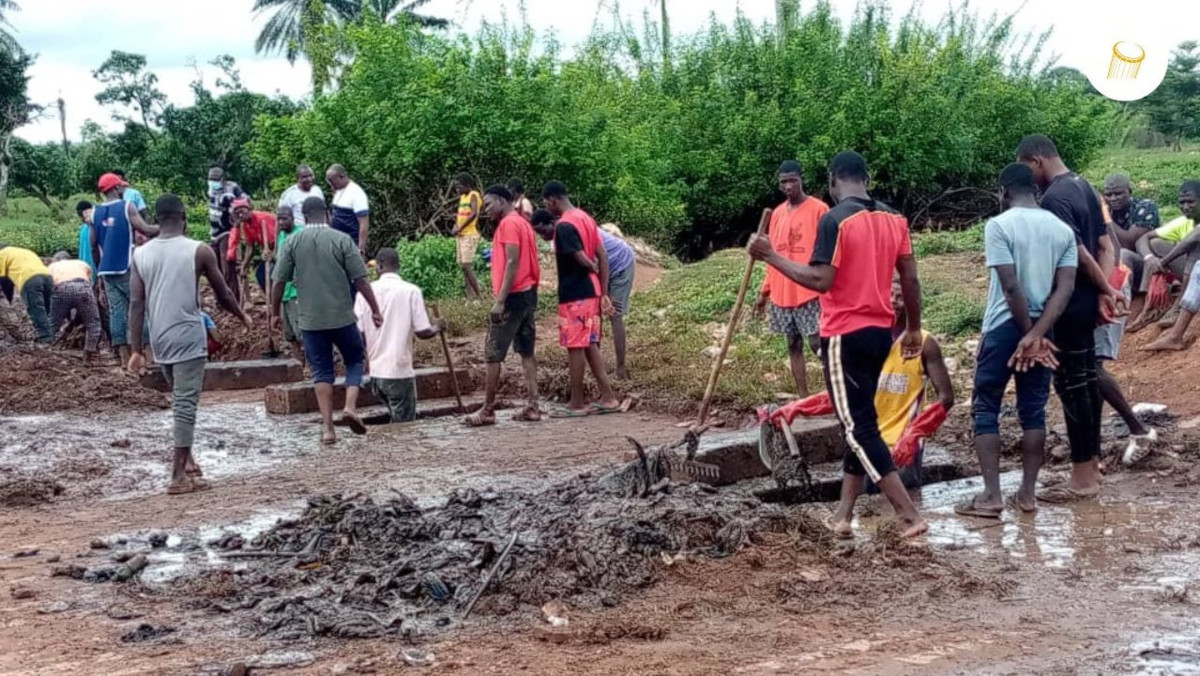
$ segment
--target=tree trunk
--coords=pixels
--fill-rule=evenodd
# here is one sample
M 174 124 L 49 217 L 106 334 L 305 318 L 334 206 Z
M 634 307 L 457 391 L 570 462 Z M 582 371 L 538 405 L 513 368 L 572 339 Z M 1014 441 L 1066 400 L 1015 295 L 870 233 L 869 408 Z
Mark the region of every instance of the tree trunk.
M 12 132 L 10 131 L 0 136 L 0 214 L 7 214 L 7 195 L 12 158 L 11 157 L 11 150 Z
M 667 0 L 660 0 L 661 24 L 661 44 L 664 74 L 671 68 L 671 45 L 670 22 L 667 7 Z
M 65 100 L 61 97 L 57 101 L 57 105 L 59 113 L 62 139 L 63 148 L 65 153 L 70 154 L 70 147 L 68 139 L 65 108 Z

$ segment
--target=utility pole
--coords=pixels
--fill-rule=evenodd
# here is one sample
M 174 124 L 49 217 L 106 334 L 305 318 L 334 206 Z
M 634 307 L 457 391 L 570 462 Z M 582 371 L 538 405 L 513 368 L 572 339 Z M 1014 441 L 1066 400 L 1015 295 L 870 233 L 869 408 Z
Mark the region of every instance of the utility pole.
M 60 96 L 57 100 L 57 104 L 60 120 L 62 141 L 64 152 L 69 154 L 70 148 L 67 133 L 67 129 L 65 111 L 65 101 L 60 94 Z

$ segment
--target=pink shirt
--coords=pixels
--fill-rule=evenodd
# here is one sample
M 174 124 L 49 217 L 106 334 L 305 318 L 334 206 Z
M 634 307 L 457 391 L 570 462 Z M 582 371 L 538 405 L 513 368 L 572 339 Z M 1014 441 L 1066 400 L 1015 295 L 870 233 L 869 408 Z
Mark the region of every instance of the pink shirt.
M 385 379 L 405 379 L 415 377 L 412 352 L 414 332 L 432 329 L 428 318 L 421 290 L 415 285 L 403 280 L 396 273 L 384 273 L 379 279 L 371 284 L 385 322 L 377 329 L 373 323 L 370 307 L 361 294 L 357 298 L 355 306 L 358 327 L 365 335 L 370 376 Z

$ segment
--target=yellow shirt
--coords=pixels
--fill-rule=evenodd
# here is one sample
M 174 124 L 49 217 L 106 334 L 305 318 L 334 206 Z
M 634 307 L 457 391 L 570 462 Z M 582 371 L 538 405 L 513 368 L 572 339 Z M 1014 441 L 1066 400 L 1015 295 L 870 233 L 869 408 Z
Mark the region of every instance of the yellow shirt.
M 49 273 L 53 279 L 53 282 L 55 286 L 74 281 L 81 281 L 90 282 L 92 273 L 91 267 L 85 262 L 81 260 L 76 259 L 74 260 L 64 260 L 51 263 L 48 267 Z
M 882 371 L 875 399 L 879 428 L 884 440 L 891 449 L 895 446 L 912 420 L 919 413 L 923 403 L 925 388 L 925 376 L 923 359 L 919 357 L 911 360 L 904 360 L 902 356 L 901 344 L 898 339 L 893 344 Z M 922 332 L 923 341 L 928 339 L 928 332 Z
M 1178 244 L 1195 228 L 1195 222 L 1183 216 L 1181 216 L 1155 230 L 1155 235 L 1160 238 L 1173 244 Z
M 482 199 L 480 195 L 477 191 L 472 190 L 468 194 L 461 196 L 458 208 L 456 225 L 460 228 L 458 237 L 478 236 L 479 232 L 477 226 L 479 213 L 482 209 Z M 474 218 L 470 218 L 472 203 L 476 206 L 477 210 Z
M 20 293 L 28 280 L 37 275 L 48 275 L 49 271 L 37 254 L 30 250 L 16 247 L 8 246 L 0 250 L 0 277 L 6 277 L 11 280 L 17 293 Z

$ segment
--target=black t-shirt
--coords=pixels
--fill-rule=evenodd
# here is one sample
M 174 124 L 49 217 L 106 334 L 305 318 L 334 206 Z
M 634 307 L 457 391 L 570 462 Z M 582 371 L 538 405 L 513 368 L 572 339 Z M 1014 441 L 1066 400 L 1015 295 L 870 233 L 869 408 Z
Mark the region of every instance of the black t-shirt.
M 576 259 L 575 254 L 584 250 L 581 237 L 577 229 L 569 223 L 562 222 L 556 227 L 555 248 L 559 288 L 559 304 L 597 297 L 590 269 L 581 265 Z
M 1098 259 L 1100 237 L 1106 233 L 1103 211 L 1095 191 L 1088 182 L 1072 171 L 1055 178 L 1043 194 L 1041 205 L 1043 209 L 1049 211 L 1071 227 L 1075 233 L 1077 243 L 1082 245 L 1094 258 Z M 1078 267 L 1074 292 L 1064 313 L 1064 317 L 1068 316 L 1085 321 L 1094 320 L 1099 311 L 1098 307 L 1099 291 L 1081 261 Z

